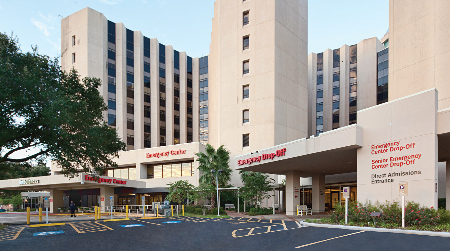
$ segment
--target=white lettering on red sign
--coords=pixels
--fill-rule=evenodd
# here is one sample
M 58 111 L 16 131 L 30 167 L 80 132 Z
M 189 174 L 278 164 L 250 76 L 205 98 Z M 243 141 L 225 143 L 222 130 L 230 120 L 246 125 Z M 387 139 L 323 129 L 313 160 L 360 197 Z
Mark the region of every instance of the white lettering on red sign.
M 146 158 L 150 158 L 154 157 L 157 158 L 172 155 L 177 155 L 186 154 L 186 150 L 174 150 L 165 152 L 151 153 L 146 153 Z
M 276 157 L 278 157 L 285 156 L 286 150 L 286 148 L 282 148 L 284 149 L 278 150 L 274 153 L 267 154 L 263 154 L 260 156 L 249 158 L 242 160 L 238 160 L 238 162 L 237 162 L 239 166 L 242 165 L 249 164 L 249 165 L 255 162 L 261 162 L 262 160 L 266 160 L 270 159 L 272 160 Z

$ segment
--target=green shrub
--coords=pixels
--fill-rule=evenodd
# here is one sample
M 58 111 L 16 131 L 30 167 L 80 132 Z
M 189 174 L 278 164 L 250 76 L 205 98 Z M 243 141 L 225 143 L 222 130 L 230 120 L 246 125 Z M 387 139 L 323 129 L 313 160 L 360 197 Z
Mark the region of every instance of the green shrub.
M 264 215 L 273 214 L 273 210 L 270 206 L 270 208 L 264 208 L 260 207 L 262 208 L 250 208 L 250 209 L 247 214 L 250 215 L 254 216 L 255 215 Z

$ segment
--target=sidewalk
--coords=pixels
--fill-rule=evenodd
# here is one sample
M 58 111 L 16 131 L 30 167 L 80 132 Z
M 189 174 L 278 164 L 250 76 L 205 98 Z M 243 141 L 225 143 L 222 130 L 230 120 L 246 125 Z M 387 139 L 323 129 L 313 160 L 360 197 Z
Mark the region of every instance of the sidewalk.
M 87 221 L 94 220 L 94 214 L 85 214 L 79 213 L 75 215 L 78 217 L 70 217 L 70 214 L 49 214 L 49 223 L 69 222 L 80 221 Z M 17 225 L 22 225 L 27 223 L 27 217 L 26 213 L 0 213 L 0 223 L 6 224 Z M 43 212 L 42 218 L 42 222 L 39 222 L 38 214 L 32 213 L 30 219 L 31 224 L 41 224 L 46 222 L 46 216 Z M 110 219 L 111 216 L 107 213 L 101 213 L 101 219 Z M 125 218 L 125 217 L 114 213 L 113 218 L 117 219 L 121 218 Z
M 278 220 L 293 221 L 298 220 L 296 221 L 301 221 L 307 219 L 319 219 L 324 217 L 328 215 L 327 214 L 326 212 L 322 213 L 318 213 L 311 215 L 306 216 L 306 215 L 301 216 L 293 215 L 294 216 L 289 215 L 289 216 L 284 213 L 282 214 L 278 214 L 260 215 L 252 216 L 245 214 L 247 213 L 240 212 L 240 213 L 233 211 L 226 211 L 229 217 L 236 217 L 240 218 L 241 217 L 248 218 L 267 219 Z

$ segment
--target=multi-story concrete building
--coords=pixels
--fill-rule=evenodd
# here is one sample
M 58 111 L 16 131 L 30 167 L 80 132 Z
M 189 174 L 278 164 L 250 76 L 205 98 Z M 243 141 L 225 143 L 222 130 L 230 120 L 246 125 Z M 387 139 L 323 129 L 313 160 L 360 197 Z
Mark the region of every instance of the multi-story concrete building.
M 321 53 L 311 53 L 308 57 L 308 99 L 309 105 L 308 114 L 309 130 L 308 135 L 320 135 L 321 133 L 356 123 L 357 121 L 357 111 L 377 105 L 377 65 L 378 63 L 377 52 L 384 48 L 377 38 L 366 39 L 355 45 L 350 46 L 346 45 L 334 50 L 329 49 Z
M 212 28 L 209 61 L 209 142 L 216 147 L 224 145 L 230 150 L 232 159 L 236 156 L 307 136 L 307 48 L 308 30 L 307 0 L 285 1 L 279 0 L 257 1 L 240 1 L 216 0 L 214 6 L 214 15 Z M 233 173 L 232 184 L 241 185 L 239 173 L 236 169 Z M 238 166 L 231 161 L 230 165 L 235 170 Z
M 76 68 L 82 77 L 87 76 L 100 78 L 102 82 L 100 92 L 108 106 L 108 112 L 104 114 L 105 119 L 111 127 L 116 128 L 119 136 L 127 145 L 128 150 L 140 149 L 193 142 L 199 140 L 199 59 L 189 57 L 186 53 L 175 50 L 170 45 L 166 46 L 158 42 L 157 38 L 150 39 L 139 32 L 128 29 L 121 23 L 115 23 L 106 19 L 104 15 L 90 8 L 86 8 L 61 20 L 61 44 L 62 52 L 61 61 L 62 69 L 66 71 Z

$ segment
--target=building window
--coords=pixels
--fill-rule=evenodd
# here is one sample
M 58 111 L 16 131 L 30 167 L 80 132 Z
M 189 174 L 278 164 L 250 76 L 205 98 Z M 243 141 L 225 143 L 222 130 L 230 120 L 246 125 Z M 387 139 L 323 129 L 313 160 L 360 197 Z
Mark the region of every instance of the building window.
M 249 36 L 245 36 L 244 38 L 243 36 L 243 50 L 245 50 L 249 49 Z
M 243 110 L 243 123 L 248 123 L 249 121 L 249 110 Z
M 244 13 L 243 11 L 243 26 L 248 25 L 249 23 L 249 11 L 245 11 Z
M 243 74 L 248 74 L 249 72 L 249 60 L 247 60 L 243 62 Z
M 243 147 L 249 147 L 249 134 L 243 134 Z
M 74 53 L 72 53 L 72 63 L 75 63 L 76 59 L 76 54 Z
M 76 38 L 74 34 L 72 37 L 72 46 L 75 46 L 76 44 Z
M 127 129 L 132 130 L 134 130 L 134 121 L 132 120 L 127 120 Z
M 249 97 L 249 85 L 245 85 L 244 87 L 243 85 L 243 99 L 248 99 Z

